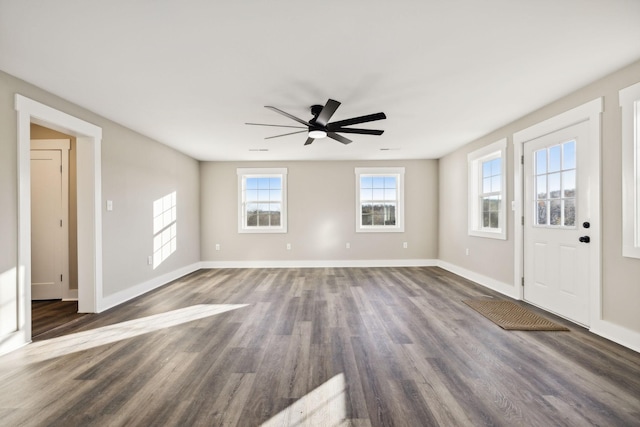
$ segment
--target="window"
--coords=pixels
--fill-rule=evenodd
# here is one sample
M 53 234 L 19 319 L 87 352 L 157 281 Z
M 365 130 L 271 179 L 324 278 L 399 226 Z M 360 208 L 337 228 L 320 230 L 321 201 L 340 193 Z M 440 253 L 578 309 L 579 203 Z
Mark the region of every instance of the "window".
M 404 232 L 404 167 L 375 167 L 373 168 L 355 168 L 357 197 L 356 212 L 356 232 Z
M 473 152 L 468 155 L 468 178 L 469 182 L 468 193 L 468 233 L 473 236 L 486 237 L 506 240 L 506 139 L 503 139 Z
M 620 91 L 619 95 L 622 112 L 622 146 L 623 212 L 623 257 L 640 258 L 640 82 Z
M 239 220 L 238 233 L 287 233 L 286 186 L 287 168 L 282 168 L 237 168 L 239 196 Z
M 160 264 L 168 258 L 177 249 L 177 224 L 176 222 L 177 216 L 176 193 L 175 191 L 153 202 L 153 230 L 154 234 L 153 243 L 153 269 L 157 268 Z
M 534 152 L 535 169 L 535 201 L 536 205 L 535 226 L 566 227 L 574 228 L 576 224 L 576 144 L 575 139 L 567 142 L 538 150 Z

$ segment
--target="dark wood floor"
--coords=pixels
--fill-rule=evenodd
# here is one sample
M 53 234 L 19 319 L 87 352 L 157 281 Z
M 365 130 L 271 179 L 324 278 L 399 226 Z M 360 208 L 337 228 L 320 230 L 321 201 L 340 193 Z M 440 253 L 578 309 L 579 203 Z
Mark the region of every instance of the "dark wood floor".
M 0 359 L 0 424 L 11 426 L 181 426 L 256 425 L 497 426 L 637 426 L 640 422 L 640 354 L 610 342 L 564 320 L 544 315 L 570 328 L 570 332 L 537 332 L 505 331 L 462 303 L 463 299 L 484 296 L 503 298 L 495 293 L 438 268 L 329 268 L 325 269 L 238 269 L 202 270 L 103 314 L 86 316 L 43 336 L 41 340 Z
M 81 317 L 85 314 L 78 313 L 78 301 L 44 300 L 41 301 L 32 301 L 32 336 L 35 340 L 44 333 L 55 329 L 60 326 L 73 321 Z

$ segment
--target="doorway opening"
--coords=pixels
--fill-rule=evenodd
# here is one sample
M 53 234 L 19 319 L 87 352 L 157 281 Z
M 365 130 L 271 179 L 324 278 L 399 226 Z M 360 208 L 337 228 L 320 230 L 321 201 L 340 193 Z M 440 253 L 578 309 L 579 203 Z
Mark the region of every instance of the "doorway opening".
M 77 285 L 78 311 L 82 313 L 94 313 L 100 311 L 102 300 L 102 232 L 101 209 L 101 150 L 102 128 L 20 95 L 15 95 L 15 107 L 18 113 L 18 210 L 20 219 L 18 229 L 18 264 L 21 273 L 18 277 L 18 317 L 19 333 L 23 342 L 30 342 L 32 337 L 31 320 L 31 228 L 30 166 L 31 148 L 31 123 L 74 137 L 76 141 L 77 205 Z

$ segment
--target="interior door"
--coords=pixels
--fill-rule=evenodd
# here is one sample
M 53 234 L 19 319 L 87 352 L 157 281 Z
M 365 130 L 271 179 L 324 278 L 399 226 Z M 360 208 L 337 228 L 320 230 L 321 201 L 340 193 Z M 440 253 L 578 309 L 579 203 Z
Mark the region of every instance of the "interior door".
M 589 326 L 589 290 L 590 234 L 589 177 L 588 122 L 583 122 L 524 143 L 525 208 L 524 216 L 524 298 L 533 304 L 583 325 Z
M 62 222 L 62 165 L 61 150 L 31 150 L 31 243 L 32 269 L 31 273 L 32 283 L 32 300 L 53 299 L 62 299 L 63 295 L 62 268 L 63 233 Z

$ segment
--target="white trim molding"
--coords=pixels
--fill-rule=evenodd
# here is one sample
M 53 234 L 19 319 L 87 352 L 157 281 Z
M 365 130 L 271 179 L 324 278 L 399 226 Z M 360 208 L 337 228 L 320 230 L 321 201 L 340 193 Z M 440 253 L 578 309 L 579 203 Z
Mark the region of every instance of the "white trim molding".
M 3 337 L 0 343 L 0 354 L 10 351 L 31 341 L 31 261 L 30 172 L 31 122 L 76 137 L 77 147 L 77 166 L 78 186 L 77 190 L 78 212 L 78 290 L 79 312 L 98 312 L 102 295 L 102 244 L 101 197 L 101 152 L 102 128 L 21 95 L 15 93 L 14 104 L 17 115 L 17 138 L 18 204 L 18 240 L 16 286 L 17 290 L 17 300 L 12 302 L 17 305 L 17 331 L 9 336 Z
M 619 100 L 622 117 L 622 193 L 623 224 L 622 235 L 623 241 L 622 256 L 640 259 L 640 82 L 619 91 Z
M 185 266 L 175 270 L 130 287 L 117 293 L 103 297 L 101 301 L 100 311 L 104 311 L 124 303 L 139 296 L 163 286 L 171 282 L 195 271 L 199 270 L 201 267 L 201 262 L 197 262 L 190 265 Z
M 524 272 L 523 256 L 524 252 L 524 233 L 521 221 L 524 211 L 524 200 L 523 187 L 524 183 L 523 168 L 521 161 L 524 143 L 579 123 L 588 122 L 589 126 L 589 149 L 590 153 L 589 168 L 591 174 L 597 178 L 589 183 L 589 196 L 591 205 L 599 207 L 590 213 L 591 228 L 590 233 L 592 240 L 590 247 L 592 251 L 592 261 L 588 267 L 591 280 L 589 292 L 589 307 L 590 327 L 602 319 L 602 308 L 601 297 L 602 287 L 601 266 L 602 262 L 601 247 L 601 173 L 600 158 L 601 136 L 601 114 L 603 110 L 603 98 L 598 98 L 515 133 L 513 137 L 514 153 L 514 220 L 515 226 L 514 241 L 515 262 L 514 271 L 514 283 L 521 283 Z M 518 299 L 523 299 L 523 287 L 518 285 Z
M 238 233 L 287 233 L 288 222 L 287 219 L 288 206 L 287 208 L 288 168 L 237 168 L 238 190 Z M 281 197 L 279 201 L 280 205 L 280 226 L 247 226 L 246 221 L 245 199 L 246 189 L 246 178 L 279 178 L 281 183 Z
M 356 186 L 355 190 L 356 194 L 355 201 L 356 205 L 355 212 L 355 231 L 361 233 L 394 232 L 404 232 L 404 191 L 405 167 L 355 167 Z M 395 190 L 396 194 L 395 225 L 362 225 L 361 182 L 362 175 L 376 177 L 394 177 L 396 180 L 396 186 Z
M 515 299 L 520 299 L 518 292 L 517 287 L 505 282 L 500 281 L 495 279 L 458 266 L 449 262 L 438 260 L 437 266 L 441 268 L 478 284 L 485 287 Z
M 434 259 L 387 259 L 385 260 L 258 260 L 254 261 L 250 260 L 242 261 L 201 261 L 201 268 L 211 269 L 228 268 L 351 268 L 396 267 L 432 267 L 438 265 L 438 260 Z
M 468 167 L 468 234 L 472 236 L 507 240 L 507 193 L 507 159 L 506 155 L 507 143 L 507 139 L 504 138 L 472 152 L 467 155 Z M 494 228 L 484 227 L 482 223 L 482 205 L 480 201 L 480 196 L 482 193 L 483 184 L 481 168 L 484 162 L 497 159 L 501 159 L 500 192 L 499 225 L 498 228 Z

